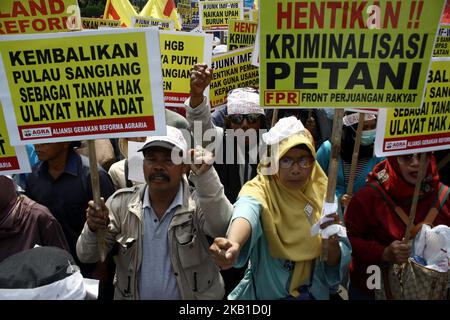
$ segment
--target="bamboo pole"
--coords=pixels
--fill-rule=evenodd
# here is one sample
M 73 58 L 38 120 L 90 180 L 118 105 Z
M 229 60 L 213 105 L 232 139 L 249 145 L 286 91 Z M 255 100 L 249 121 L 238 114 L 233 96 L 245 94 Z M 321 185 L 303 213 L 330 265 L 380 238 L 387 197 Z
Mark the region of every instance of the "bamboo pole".
M 335 115 L 333 120 L 333 124 L 331 142 L 332 147 L 331 150 L 330 160 L 328 170 L 328 178 L 327 191 L 325 199 L 326 203 L 333 203 L 335 198 L 335 192 L 336 188 L 339 159 L 339 155 L 341 146 L 342 126 L 343 122 L 344 109 L 335 109 Z M 328 239 L 322 239 L 322 246 L 321 261 L 327 261 L 328 257 Z
M 417 205 L 421 184 L 423 179 L 426 171 L 426 166 L 425 168 L 427 154 L 425 153 L 421 153 L 419 163 L 418 178 L 416 183 L 410 210 L 408 225 L 407 225 L 404 237 L 404 242 L 407 243 L 410 237 L 410 233 L 415 219 Z
M 90 175 L 91 179 L 92 189 L 94 204 L 95 208 L 101 209 L 101 203 L 100 196 L 101 198 L 100 189 L 99 176 L 98 172 L 96 155 L 95 144 L 95 140 L 88 140 L 88 150 L 90 169 Z M 97 235 L 97 239 L 99 252 L 100 254 L 101 262 L 105 262 L 106 256 L 105 231 L 100 229 L 96 231 Z

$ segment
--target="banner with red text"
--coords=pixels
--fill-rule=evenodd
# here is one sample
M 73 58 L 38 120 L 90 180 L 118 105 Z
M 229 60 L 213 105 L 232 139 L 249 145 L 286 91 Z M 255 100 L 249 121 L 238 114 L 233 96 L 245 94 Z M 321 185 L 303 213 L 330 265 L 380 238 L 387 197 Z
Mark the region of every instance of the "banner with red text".
M 315 0 L 304 1 L 284 0 L 261 0 L 259 4 L 260 16 L 260 88 L 261 105 L 269 107 L 334 107 L 371 108 L 420 107 L 422 103 L 428 70 L 441 15 L 445 0 L 424 1 L 408 0 L 353 1 Z
M 0 35 L 11 34 L 21 34 L 44 33 L 61 32 L 77 30 L 81 30 L 81 18 L 77 0 L 25 0 L 21 1 L 13 0 L 0 0 Z

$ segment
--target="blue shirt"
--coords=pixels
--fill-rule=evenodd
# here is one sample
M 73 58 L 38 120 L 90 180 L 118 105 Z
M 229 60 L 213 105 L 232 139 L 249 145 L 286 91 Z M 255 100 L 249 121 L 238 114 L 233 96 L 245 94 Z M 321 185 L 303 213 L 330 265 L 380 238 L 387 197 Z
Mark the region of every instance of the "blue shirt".
M 183 185 L 180 183 L 179 191 L 160 220 L 156 215 L 151 205 L 148 191 L 148 187 L 146 187 L 143 200 L 144 216 L 143 255 L 139 278 L 139 291 L 140 299 L 145 300 L 180 300 L 181 296 L 172 267 L 170 256 L 170 251 L 168 237 L 168 231 L 170 223 L 177 208 L 182 205 Z
M 47 207 L 60 224 L 67 240 L 72 255 L 77 263 L 80 264 L 76 254 L 76 243 L 86 220 L 86 210 L 89 201 L 93 199 L 90 177 L 89 161 L 87 157 L 81 156 L 74 151 L 70 151 L 63 172 L 56 180 L 49 174 L 47 161 L 43 161 L 36 164 L 31 173 L 27 178 L 25 192 L 27 196 L 39 203 Z M 105 170 L 98 166 L 101 196 L 106 200 L 114 191 L 114 187 L 110 177 Z M 84 276 L 89 276 L 89 267 L 84 268 L 83 265 L 79 265 Z

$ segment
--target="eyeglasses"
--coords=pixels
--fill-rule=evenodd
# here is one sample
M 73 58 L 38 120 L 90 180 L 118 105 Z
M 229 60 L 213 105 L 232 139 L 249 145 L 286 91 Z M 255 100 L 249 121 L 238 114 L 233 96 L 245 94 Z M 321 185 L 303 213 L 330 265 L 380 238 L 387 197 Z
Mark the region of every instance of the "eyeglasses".
M 397 156 L 397 160 L 399 164 L 407 164 L 407 165 L 412 163 L 415 158 L 418 162 L 420 158 L 420 154 L 416 153 L 413 154 L 403 155 Z M 426 153 L 426 158 L 427 160 L 431 157 L 431 153 Z
M 228 115 L 228 119 L 234 124 L 238 124 L 237 125 L 241 124 L 246 118 L 247 122 L 252 124 L 256 122 L 257 122 L 261 115 L 259 114 L 230 114 L 232 115 Z
M 279 160 L 279 164 L 280 168 L 286 169 L 290 168 L 296 163 L 302 168 L 307 168 L 311 167 L 314 163 L 314 159 L 312 157 L 304 156 L 305 157 L 301 157 L 296 160 L 293 159 L 289 157 L 284 157 Z

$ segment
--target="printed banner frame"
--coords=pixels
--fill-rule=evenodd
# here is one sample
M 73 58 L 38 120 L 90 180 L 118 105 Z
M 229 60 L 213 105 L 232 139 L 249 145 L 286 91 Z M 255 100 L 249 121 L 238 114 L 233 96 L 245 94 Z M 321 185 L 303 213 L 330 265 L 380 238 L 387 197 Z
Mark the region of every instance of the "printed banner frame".
M 450 149 L 450 88 L 448 83 L 450 82 L 450 58 L 433 58 L 429 76 L 433 81 L 429 82 L 426 89 L 427 93 L 422 108 L 407 108 L 379 109 L 375 145 L 375 153 L 378 157 L 404 154 L 420 152 L 428 152 L 446 149 Z M 436 76 L 445 81 L 436 84 Z M 431 91 L 434 97 L 428 96 Z M 445 71 L 438 73 L 437 70 Z

